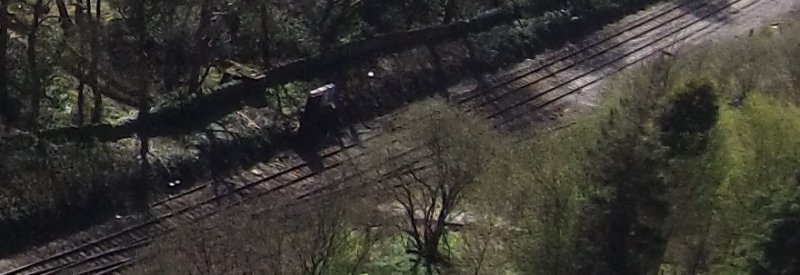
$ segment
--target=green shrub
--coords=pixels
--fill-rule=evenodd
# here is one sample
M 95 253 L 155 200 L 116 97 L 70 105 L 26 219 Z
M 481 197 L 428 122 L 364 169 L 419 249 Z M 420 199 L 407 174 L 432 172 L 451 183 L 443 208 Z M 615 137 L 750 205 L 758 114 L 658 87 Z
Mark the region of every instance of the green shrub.
M 717 97 L 714 90 L 713 84 L 707 81 L 693 81 L 688 83 L 686 88 L 671 98 L 666 111 L 660 118 L 661 142 L 670 148 L 673 153 L 678 154 L 696 154 L 702 152 L 706 147 L 708 136 L 708 131 L 716 124 L 718 115 Z
M 761 34 L 735 41 L 727 41 L 683 53 L 674 59 L 656 60 L 627 73 L 612 82 L 604 100 L 589 116 L 579 118 L 575 126 L 554 134 L 536 137 L 537 163 L 526 176 L 528 189 L 518 201 L 537 206 L 538 211 L 511 219 L 528 230 L 523 240 L 512 240 L 517 266 L 527 274 L 577 273 L 634 274 L 662 271 L 667 272 L 721 274 L 794 274 L 798 256 L 786 252 L 796 248 L 792 240 L 797 239 L 798 176 L 800 172 L 800 121 L 799 88 L 796 83 L 796 62 L 787 62 L 799 52 L 797 29 L 785 28 L 782 36 Z M 539 204 L 560 196 L 541 197 L 526 195 L 541 192 L 554 185 L 568 191 L 560 201 L 581 210 L 579 215 L 567 214 L 560 217 L 567 222 L 542 223 L 551 207 Z M 560 228 L 558 235 L 535 233 L 551 231 Z M 507 195 L 513 200 L 521 188 Z M 560 256 L 566 246 L 571 255 Z

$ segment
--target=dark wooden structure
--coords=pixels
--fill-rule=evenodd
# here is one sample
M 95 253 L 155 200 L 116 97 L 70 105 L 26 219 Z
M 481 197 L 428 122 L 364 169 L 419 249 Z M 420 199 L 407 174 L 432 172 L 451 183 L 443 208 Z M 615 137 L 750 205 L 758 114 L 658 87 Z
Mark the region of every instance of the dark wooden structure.
M 300 118 L 300 127 L 298 131 L 298 137 L 303 147 L 310 149 L 315 148 L 320 142 L 324 138 L 334 134 L 339 127 L 339 117 L 336 111 L 335 96 L 336 88 L 336 84 L 328 84 L 309 92 L 304 111 Z

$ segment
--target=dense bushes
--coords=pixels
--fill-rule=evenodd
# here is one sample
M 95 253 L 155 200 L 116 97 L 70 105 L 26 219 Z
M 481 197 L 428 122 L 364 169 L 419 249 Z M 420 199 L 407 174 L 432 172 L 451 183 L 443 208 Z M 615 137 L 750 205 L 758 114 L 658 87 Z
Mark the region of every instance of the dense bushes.
M 127 199 L 126 188 L 135 163 L 133 157 L 124 155 L 122 150 L 96 143 L 57 146 L 32 140 L 22 146 L 31 146 L 27 149 L 6 151 L 8 144 L 4 149 L 4 153 L 0 158 L 0 241 L 3 245 L 0 253 L 10 252 L 33 239 L 38 240 L 47 239 L 49 233 L 58 234 L 96 222 L 100 218 L 113 214 L 114 209 L 119 209 Z M 52 229 L 52 224 L 60 224 L 56 230 Z
M 705 81 L 693 81 L 688 84 L 684 91 L 679 92 L 671 101 L 669 109 L 660 117 L 661 137 L 661 143 L 668 147 L 676 154 L 692 154 L 704 151 L 707 143 L 708 135 L 708 131 L 716 124 L 718 117 L 718 100 L 712 83 Z
M 0 145 L 0 212 L 0 254 L 13 252 L 24 247 L 84 228 L 102 221 L 114 214 L 121 214 L 132 210 L 131 187 L 142 191 L 157 199 L 173 192 L 178 192 L 208 178 L 223 178 L 229 176 L 229 171 L 240 169 L 272 157 L 275 149 L 285 143 L 285 138 L 264 130 L 274 126 L 267 118 L 272 116 L 256 110 L 248 110 L 227 117 L 219 124 L 202 133 L 165 138 L 155 138 L 151 140 L 149 186 L 142 186 L 140 180 L 141 165 L 136 155 L 136 142 L 130 139 L 114 143 L 95 142 L 54 144 L 25 134 Z M 182 184 L 178 187 L 168 187 L 167 182 L 181 180 Z
M 795 138 L 800 127 L 797 86 L 793 83 L 793 65 L 782 61 L 796 58 L 796 40 L 800 35 L 796 29 L 787 29 L 783 36 L 760 34 L 753 38 L 731 41 L 683 54 L 678 59 L 657 61 L 617 80 L 610 87 L 611 95 L 591 117 L 581 119 L 577 125 L 540 140 L 537 144 L 554 142 L 566 148 L 545 153 L 539 160 L 565 165 L 560 170 L 574 175 L 561 178 L 539 177 L 567 185 L 576 192 L 566 200 L 566 205 L 579 205 L 583 211 L 573 221 L 564 223 L 578 229 L 579 234 L 569 234 L 561 238 L 569 245 L 577 245 L 579 258 L 569 255 L 549 254 L 550 260 L 535 259 L 539 266 L 530 267 L 531 257 L 522 257 L 519 265 L 542 275 L 549 262 L 572 262 L 580 274 L 642 274 L 659 270 L 668 274 L 697 273 L 722 274 L 790 274 L 796 270 L 797 257 L 777 251 L 790 251 L 796 237 L 796 204 L 800 146 Z M 534 249 L 545 240 L 520 239 L 523 248 Z M 541 219 L 532 213 L 530 219 Z

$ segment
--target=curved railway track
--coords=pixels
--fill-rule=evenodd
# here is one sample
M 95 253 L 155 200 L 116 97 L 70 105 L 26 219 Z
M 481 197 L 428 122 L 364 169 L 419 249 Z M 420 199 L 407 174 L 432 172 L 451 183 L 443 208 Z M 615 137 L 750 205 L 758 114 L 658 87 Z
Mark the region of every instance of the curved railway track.
M 710 1 L 688 0 L 664 5 L 587 41 L 577 48 L 556 52 L 554 56 L 530 69 L 524 69 L 499 80 L 492 85 L 453 97 L 466 111 L 488 113 L 485 117 L 496 127 L 509 127 L 531 112 L 540 109 L 594 84 L 613 73 L 628 67 L 692 37 L 718 28 L 723 22 L 716 20 L 728 14 L 732 6 L 741 5 L 741 10 L 761 2 L 758 0 Z M 204 184 L 152 204 L 152 217 L 107 235 L 63 248 L 58 252 L 5 271 L 1 274 L 101 274 L 118 272 L 132 263 L 131 252 L 148 245 L 153 237 L 170 231 L 186 220 L 195 221 L 209 217 L 231 205 L 220 207 L 221 202 L 230 195 L 214 195 L 203 191 L 210 185 Z M 296 156 L 276 164 L 260 167 L 267 176 L 243 175 L 246 183 L 236 184 L 231 194 L 239 197 L 237 202 L 276 197 L 286 197 L 290 203 L 309 199 L 326 192 L 345 192 L 361 186 L 340 186 L 334 183 L 315 187 L 316 175 L 340 168 L 346 160 L 361 156 L 365 151 L 355 144 L 325 148 L 320 153 L 320 164 L 316 169 Z M 382 134 L 366 133 L 361 140 L 368 141 Z M 348 181 L 346 177 L 335 181 Z M 524 93 L 528 90 L 537 91 L 533 93 Z

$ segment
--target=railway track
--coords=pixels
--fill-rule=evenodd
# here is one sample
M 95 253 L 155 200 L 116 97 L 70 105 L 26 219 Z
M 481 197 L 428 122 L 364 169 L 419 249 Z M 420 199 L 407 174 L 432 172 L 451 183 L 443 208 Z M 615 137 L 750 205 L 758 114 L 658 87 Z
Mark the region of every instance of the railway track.
M 586 41 L 581 47 L 556 53 L 553 57 L 531 69 L 520 71 L 486 88 L 457 95 L 453 98 L 467 111 L 489 114 L 485 116 L 497 127 L 508 127 L 521 119 L 532 110 L 538 110 L 597 82 L 611 74 L 656 54 L 662 49 L 672 46 L 701 33 L 711 31 L 723 23 L 712 19 L 725 16 L 732 5 L 742 5 L 743 9 L 755 4 L 760 0 L 712 1 L 693 1 L 689 0 L 667 4 L 593 39 Z M 220 202 L 230 195 L 214 195 L 204 191 L 209 185 L 200 185 L 177 195 L 151 204 L 153 217 L 126 227 L 111 234 L 59 249 L 57 253 L 2 272 L 2 274 L 101 274 L 118 272 L 132 263 L 131 252 L 148 245 L 153 237 L 172 230 L 187 220 L 194 221 L 212 216 L 223 208 Z M 360 157 L 365 151 L 355 144 L 327 148 L 320 152 L 320 167 L 314 168 L 296 155 L 281 163 L 257 167 L 264 172 L 243 174 L 244 183 L 237 183 L 232 193 L 242 201 L 259 199 L 292 198 L 288 201 L 307 200 L 326 192 L 346 192 L 359 186 L 341 186 L 334 184 L 316 186 L 318 174 L 334 171 L 348 159 Z M 382 135 L 372 132 L 361 135 L 365 142 Z M 529 90 L 538 91 L 534 93 L 525 93 Z

